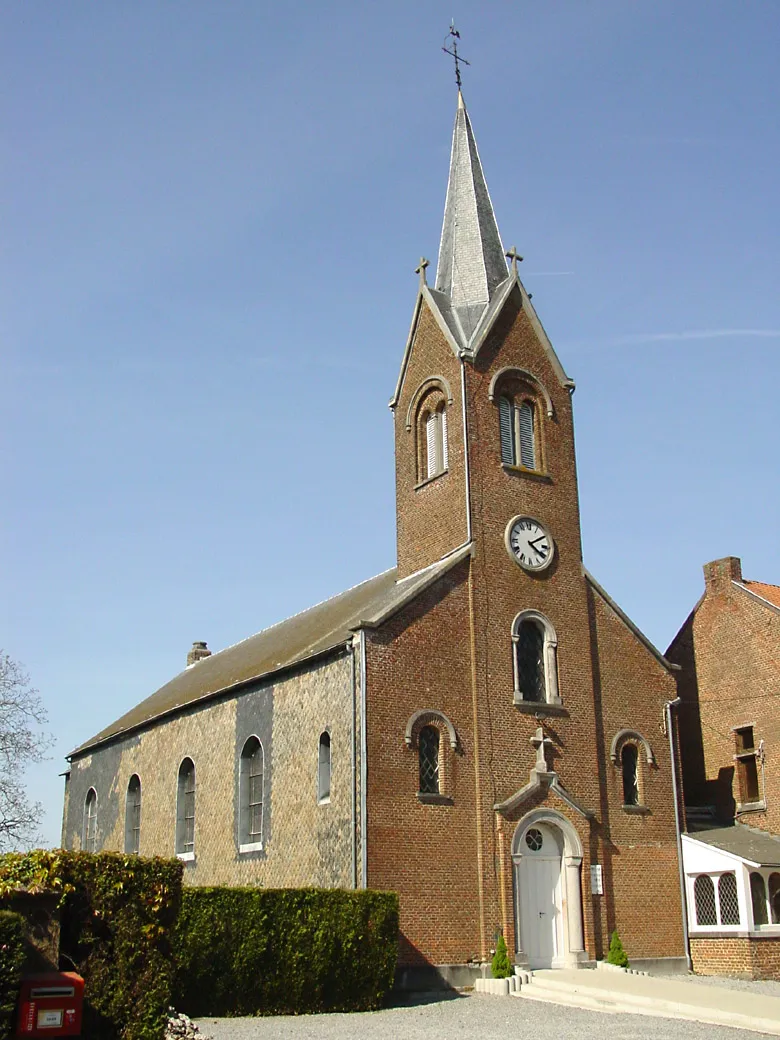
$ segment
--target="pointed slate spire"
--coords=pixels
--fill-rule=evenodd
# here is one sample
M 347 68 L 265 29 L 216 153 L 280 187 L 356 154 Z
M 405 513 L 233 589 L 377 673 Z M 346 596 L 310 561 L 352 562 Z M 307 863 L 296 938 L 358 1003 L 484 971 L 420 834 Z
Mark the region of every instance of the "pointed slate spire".
M 449 297 L 467 339 L 471 336 L 496 288 L 508 275 L 505 254 L 483 172 L 474 135 L 462 95 L 459 91 L 441 241 L 435 284 L 435 288 Z

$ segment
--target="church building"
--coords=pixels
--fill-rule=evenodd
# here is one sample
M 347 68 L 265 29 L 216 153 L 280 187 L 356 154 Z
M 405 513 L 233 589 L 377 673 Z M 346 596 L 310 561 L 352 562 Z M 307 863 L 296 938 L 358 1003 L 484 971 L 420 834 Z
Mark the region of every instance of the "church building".
M 503 933 L 517 966 L 581 967 L 604 957 L 615 928 L 634 964 L 686 968 L 676 791 L 681 780 L 675 741 L 676 668 L 647 639 L 583 566 L 570 380 L 519 278 L 516 250 L 504 250 L 467 110 L 459 92 L 438 263 L 433 284 L 422 260 L 410 331 L 392 399 L 396 469 L 397 556 L 396 567 L 218 653 L 195 643 L 185 670 L 71 753 L 65 794 L 63 846 L 180 857 L 191 885 L 332 886 L 397 890 L 401 900 L 400 968 L 408 983 L 437 974 L 466 985 Z

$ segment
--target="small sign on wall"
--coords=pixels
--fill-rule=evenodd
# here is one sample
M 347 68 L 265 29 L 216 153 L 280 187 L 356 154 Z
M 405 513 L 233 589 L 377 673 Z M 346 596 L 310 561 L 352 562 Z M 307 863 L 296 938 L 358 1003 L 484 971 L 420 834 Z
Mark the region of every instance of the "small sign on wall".
M 591 880 L 591 893 L 597 895 L 603 895 L 603 888 L 602 865 L 598 864 L 594 864 L 590 866 Z

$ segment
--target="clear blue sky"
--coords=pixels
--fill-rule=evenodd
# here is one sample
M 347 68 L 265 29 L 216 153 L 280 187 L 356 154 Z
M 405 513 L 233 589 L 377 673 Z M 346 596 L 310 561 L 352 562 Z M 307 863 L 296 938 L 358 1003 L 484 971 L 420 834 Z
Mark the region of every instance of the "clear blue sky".
M 217 650 L 394 564 L 394 505 L 391 421 L 388 406 L 411 317 L 420 254 L 436 259 L 456 98 L 452 70 L 440 47 L 453 14 L 461 30 L 465 93 L 504 242 L 525 254 L 521 273 L 565 367 L 578 383 L 574 401 L 586 566 L 663 650 L 702 591 L 702 563 L 725 554 L 741 555 L 746 576 L 780 584 L 778 459 L 780 362 L 779 75 L 780 5 L 774 0 L 431 2 L 104 2 L 30 3 L 11 0 L 0 9 L 2 133 L 2 601 L 0 645 L 26 666 L 48 707 L 57 743 L 52 759 L 30 773 L 31 790 L 47 807 L 45 838 L 59 841 L 64 755 L 179 671 L 195 638 Z

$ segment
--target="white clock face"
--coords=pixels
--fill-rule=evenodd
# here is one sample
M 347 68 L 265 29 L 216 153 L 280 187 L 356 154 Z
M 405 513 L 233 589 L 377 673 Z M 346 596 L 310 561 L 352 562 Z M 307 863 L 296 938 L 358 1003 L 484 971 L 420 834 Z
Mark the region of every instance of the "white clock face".
M 551 564 L 554 552 L 554 542 L 548 531 L 539 521 L 527 516 L 519 516 L 510 521 L 506 529 L 505 542 L 510 555 L 525 569 L 531 571 L 541 571 Z

